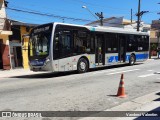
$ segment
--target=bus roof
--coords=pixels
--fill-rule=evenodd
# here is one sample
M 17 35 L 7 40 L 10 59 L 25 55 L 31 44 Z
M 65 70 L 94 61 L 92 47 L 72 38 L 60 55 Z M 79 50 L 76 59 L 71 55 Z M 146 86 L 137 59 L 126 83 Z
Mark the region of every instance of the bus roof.
M 66 25 L 80 27 L 84 27 L 91 31 L 104 32 L 119 33 L 131 34 L 144 35 L 148 35 L 149 37 L 149 32 L 140 32 L 142 31 L 137 32 L 135 29 L 131 29 L 121 28 L 115 27 L 101 26 L 87 26 L 83 25 L 71 24 L 65 23 L 55 22 L 52 24 L 57 25 Z

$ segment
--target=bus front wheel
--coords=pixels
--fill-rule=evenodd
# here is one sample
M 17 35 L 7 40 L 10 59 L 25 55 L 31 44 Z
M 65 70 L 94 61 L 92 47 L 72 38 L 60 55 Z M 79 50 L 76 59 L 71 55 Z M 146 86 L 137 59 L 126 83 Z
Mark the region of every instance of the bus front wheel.
M 84 58 L 80 58 L 78 62 L 77 69 L 79 73 L 84 73 L 88 71 L 88 63 L 86 59 Z
M 130 56 L 129 65 L 134 65 L 135 63 L 135 56 L 133 55 Z

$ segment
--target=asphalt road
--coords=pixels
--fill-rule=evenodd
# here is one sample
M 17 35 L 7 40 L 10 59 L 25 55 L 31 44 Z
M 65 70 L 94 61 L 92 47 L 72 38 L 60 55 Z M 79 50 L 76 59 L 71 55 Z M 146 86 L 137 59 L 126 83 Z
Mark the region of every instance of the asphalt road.
M 131 101 L 133 99 L 150 93 L 159 90 L 160 86 L 160 60 L 149 60 L 141 64 L 137 64 L 133 66 L 121 65 L 122 66 L 107 67 L 103 69 L 93 70 L 90 72 L 83 74 L 78 74 L 74 72 L 65 73 L 45 74 L 32 75 L 20 76 L 8 78 L 0 78 L 0 111 L 102 111 L 120 104 L 127 101 Z M 126 98 L 120 98 L 116 97 L 121 75 L 122 73 L 124 74 L 125 88 L 127 96 Z M 50 120 L 48 119 L 41 119 L 44 120 Z

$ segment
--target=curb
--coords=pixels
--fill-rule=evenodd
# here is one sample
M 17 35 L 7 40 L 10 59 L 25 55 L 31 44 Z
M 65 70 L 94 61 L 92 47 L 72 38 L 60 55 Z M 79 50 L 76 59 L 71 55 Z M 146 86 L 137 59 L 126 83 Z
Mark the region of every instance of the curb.
M 117 106 L 113 107 L 109 109 L 103 110 L 106 111 L 150 111 L 160 106 L 160 102 L 155 100 L 160 98 L 160 91 L 155 91 L 157 92 L 153 92 L 149 94 L 145 95 L 141 97 L 135 98 L 135 99 L 121 104 Z M 133 118 L 133 117 L 125 117 L 121 118 L 115 117 L 84 117 L 79 119 L 80 120 L 117 120 L 122 119 L 122 120 L 126 119 L 128 120 L 128 119 L 132 120 Z M 135 118 L 137 117 L 134 117 L 134 119 Z
M 35 72 L 31 71 L 28 69 L 16 69 L 14 70 L 0 71 L 0 78 L 7 78 L 19 76 L 32 75 L 40 74 L 45 73 L 47 72 Z

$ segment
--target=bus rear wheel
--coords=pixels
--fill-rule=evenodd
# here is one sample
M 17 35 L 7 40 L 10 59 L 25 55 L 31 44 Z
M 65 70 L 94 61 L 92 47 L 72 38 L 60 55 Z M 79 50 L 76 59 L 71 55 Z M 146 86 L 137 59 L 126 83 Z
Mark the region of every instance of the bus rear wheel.
M 80 58 L 78 62 L 77 69 L 79 73 L 84 73 L 88 71 L 88 63 L 86 59 L 84 58 Z
M 135 63 L 135 56 L 133 55 L 130 56 L 129 65 L 134 65 Z

